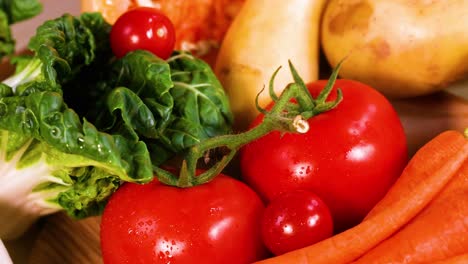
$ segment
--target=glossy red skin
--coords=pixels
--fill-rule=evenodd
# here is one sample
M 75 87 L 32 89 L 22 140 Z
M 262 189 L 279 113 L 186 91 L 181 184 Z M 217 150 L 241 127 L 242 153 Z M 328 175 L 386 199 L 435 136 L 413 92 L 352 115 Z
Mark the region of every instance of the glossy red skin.
M 355 81 L 338 79 L 328 100 L 336 98 L 336 86 L 343 91 L 343 100 L 336 108 L 309 119 L 310 130 L 305 134 L 287 133 L 281 136 L 279 132 L 273 132 L 245 146 L 240 152 L 240 161 L 242 177 L 266 202 L 283 192 L 298 189 L 311 190 L 323 199 L 332 212 L 336 233 L 359 223 L 367 213 L 383 196 L 401 173 L 408 160 L 406 137 L 397 113 L 387 99 L 373 88 Z M 310 91 L 315 97 L 327 81 L 318 81 L 307 85 Z M 257 125 L 264 116 L 259 115 L 251 126 Z
M 245 184 L 237 180 L 220 174 L 211 182 L 194 187 L 182 189 L 168 186 L 155 182 L 144 185 L 126 183 L 112 196 L 103 213 L 101 225 L 101 247 L 104 263 L 225 263 L 232 264 L 251 263 L 265 257 L 267 251 L 261 240 L 260 227 L 261 216 L 264 210 L 264 206 L 260 198 Z
M 147 7 L 139 7 L 130 10 L 120 16 L 112 27 L 110 34 L 111 47 L 115 56 L 120 58 L 130 51 L 141 49 L 149 51 L 163 59 L 168 59 L 174 50 L 175 42 L 175 30 L 173 25 L 169 18 L 156 9 Z
M 275 198 L 266 208 L 262 220 L 262 239 L 269 250 L 275 255 L 280 255 L 290 251 L 311 245 L 329 237 L 333 236 L 333 220 L 329 209 L 323 201 L 315 194 L 309 191 L 298 190 L 282 194 Z

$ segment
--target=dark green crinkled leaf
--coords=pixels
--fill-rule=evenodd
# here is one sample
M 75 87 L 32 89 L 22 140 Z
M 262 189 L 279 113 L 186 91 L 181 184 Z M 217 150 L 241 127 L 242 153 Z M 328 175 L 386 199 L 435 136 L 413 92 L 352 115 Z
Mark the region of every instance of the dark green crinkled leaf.
M 132 141 L 117 135 L 113 136 L 99 131 L 90 123 L 85 120 L 81 121 L 79 117 L 73 110 L 66 107 L 60 94 L 51 92 L 41 92 L 22 97 L 16 96 L 0 98 L 0 104 L 8 107 L 0 114 L 0 129 L 7 130 L 37 139 L 50 145 L 61 152 L 81 156 L 91 161 L 90 166 L 100 167 L 126 181 L 146 182 L 152 179 L 152 167 L 146 145 L 140 141 Z
M 104 20 L 103 16 L 99 13 L 82 13 L 79 18 L 85 27 L 91 31 L 94 38 L 94 46 L 96 50 L 94 56 L 98 59 L 94 60 L 100 62 L 100 59 L 103 58 L 106 60 L 113 55 L 112 51 L 110 48 L 110 38 L 109 36 L 112 26 Z
M 102 112 L 96 123 L 103 129 L 116 132 L 127 135 L 140 136 L 151 138 L 159 138 L 171 120 L 172 110 L 174 102 L 172 97 L 169 92 L 173 85 L 171 80 L 170 69 L 168 64 L 163 60 L 146 51 L 139 50 L 134 52 L 129 53 L 121 59 L 116 61 L 112 66 L 105 80 L 109 88 L 109 94 L 104 97 L 107 104 L 108 112 Z
M 140 50 L 129 53 L 121 59 L 117 61 L 112 67 L 111 74 L 108 80 L 116 80 L 112 85 L 114 87 L 126 87 L 136 94 L 147 106 L 155 116 L 157 124 L 152 124 L 158 127 L 164 127 L 170 118 L 174 102 L 172 97 L 169 92 L 173 85 L 171 78 L 169 65 L 165 61 L 146 51 Z
M 12 36 L 10 25 L 7 15 L 4 11 L 0 10 L 0 58 L 4 57 L 4 56 L 12 54 L 15 50 L 15 41 Z
M 113 175 L 109 175 L 106 171 L 100 170 L 94 167 L 89 167 L 80 174 L 72 177 L 73 181 L 73 188 L 71 188 L 59 193 L 57 197 L 57 201 L 62 207 L 66 209 L 67 213 L 75 218 L 81 219 L 82 218 L 94 215 L 98 215 L 103 211 L 108 199 L 117 189 L 120 185 L 120 180 Z
M 119 133 L 127 136 L 136 140 L 141 136 L 151 138 L 158 134 L 156 127 L 157 120 L 151 111 L 137 95 L 128 88 L 121 87 L 113 90 L 107 98 L 107 102 L 110 112 L 119 112 L 113 116 L 115 122 L 116 115 L 120 115 L 123 121 L 119 129 Z
M 36 0 L 0 0 L 0 9 L 4 11 L 7 15 L 9 23 L 12 24 L 21 21 L 29 19 L 37 15 L 42 12 L 43 7 L 40 1 Z
M 13 95 L 13 91 L 11 87 L 2 83 L 0 85 L 0 97 L 4 97 Z M 2 106 L 0 106 L 0 113 L 2 110 Z
M 92 30 L 78 17 L 74 17 L 70 14 L 66 14 L 53 20 L 49 20 L 37 28 L 36 33 L 30 40 L 28 47 L 43 63 L 42 70 L 46 80 L 54 85 L 63 83 L 73 78 L 75 74 L 79 72 L 83 66 L 88 65 L 94 60 L 96 49 L 95 37 Z
M 42 11 L 42 6 L 40 2 L 36 0 L 0 0 L 0 58 L 4 57 L 4 56 L 13 54 L 15 50 L 15 41 L 12 35 L 10 27 L 11 24 L 34 17 Z
M 223 88 L 208 64 L 203 61 L 185 53 L 176 52 L 170 60 L 171 73 L 174 86 L 171 90 L 171 94 L 174 99 L 174 113 L 175 119 L 170 136 L 172 142 L 193 142 L 190 135 L 203 135 L 203 137 L 194 136 L 200 138 L 211 137 L 228 133 L 231 131 L 231 127 L 233 120 L 228 98 Z M 188 126 L 189 130 L 183 129 Z
M 48 167 L 38 165 L 45 175 L 37 176 L 53 178 L 34 187 L 34 192 L 45 194 L 46 202 L 60 206 L 72 216 L 79 218 L 100 213 L 108 198 L 123 181 L 144 183 L 153 179 L 153 164 L 146 144 L 137 137 L 120 134 L 111 134 L 100 131 L 82 115 L 78 115 L 65 99 L 69 100 L 71 105 L 79 105 L 83 100 L 92 104 L 103 97 L 99 92 L 109 93 L 109 90 L 93 90 L 91 86 L 83 87 L 82 84 L 90 85 L 93 79 L 82 79 L 103 70 L 113 57 L 109 49 L 109 39 L 110 25 L 105 22 L 99 13 L 90 14 L 86 13 L 77 18 L 67 15 L 46 22 L 39 27 L 29 46 L 34 53 L 32 57 L 19 57 L 13 60 L 17 67 L 16 75 L 0 86 L 0 131 L 6 158 L 21 155 L 16 168 L 26 168 L 44 161 Z M 93 104 L 99 106 L 96 111 L 106 111 L 106 104 Z M 6 84 L 15 84 L 12 88 Z
M 186 53 L 175 52 L 173 57 L 169 59 L 169 63 L 146 51 L 135 51 L 116 61 L 112 66 L 111 75 L 106 77 L 109 93 L 106 97 L 108 112 L 102 112 L 96 122 L 100 128 L 109 131 L 134 138 L 139 138 L 147 143 L 153 158 L 153 163 L 159 164 L 171 156 L 182 151 L 207 138 L 231 132 L 232 117 L 227 96 L 208 64 Z M 115 90 L 111 87 L 120 87 Z

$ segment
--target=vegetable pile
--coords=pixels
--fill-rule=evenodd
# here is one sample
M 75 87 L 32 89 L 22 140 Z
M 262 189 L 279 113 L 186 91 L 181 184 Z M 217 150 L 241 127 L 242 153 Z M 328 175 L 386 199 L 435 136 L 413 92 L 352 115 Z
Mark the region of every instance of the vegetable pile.
M 273 258 L 258 263 L 370 263 L 425 263 L 448 259 L 466 254 L 468 229 L 466 222 L 466 217 L 468 213 L 468 203 L 466 199 L 467 190 L 468 162 L 468 140 L 459 131 L 446 131 L 435 137 L 419 150 L 408 164 L 400 177 L 382 200 L 370 211 L 365 220 L 356 226 L 316 244 Z
M 136 260 L 146 263 L 417 263 L 466 260 L 468 229 L 466 222 L 468 214 L 468 131 L 447 130 L 434 137 L 409 158 L 406 136 L 399 116 L 386 96 L 364 79 L 338 79 L 339 74 L 347 75 L 353 60 L 351 54 L 342 54 L 338 60 L 329 54 L 335 50 L 325 45 L 325 53 L 334 67 L 327 80 L 318 80 L 319 41 L 329 42 L 327 35 L 319 37 L 322 13 L 331 33 L 340 22 L 326 16 L 335 13 L 338 1 L 279 1 L 276 6 L 267 1 L 247 0 L 229 29 L 214 68 L 198 55 L 181 50 L 177 33 L 184 30 L 180 23 L 172 23 L 164 8 L 124 7 L 126 12 L 110 21 L 107 7 L 100 13 L 65 14 L 40 25 L 28 45 L 31 55 L 14 55 L 10 47 L 4 52 L 16 68 L 15 73 L 0 83 L 0 239 L 18 238 L 40 216 L 63 211 L 76 220 L 102 214 L 100 226 L 100 246 L 104 263 L 128 263 Z M 28 1 L 32 11 L 24 19 L 41 12 L 35 1 Z M 5 10 L 6 26 L 19 20 Z M 367 14 L 367 6 L 356 5 L 357 14 Z M 277 24 L 288 19 L 298 19 L 299 23 Z M 7 36 L 5 47 L 14 43 Z
M 78 17 L 67 15 L 46 22 L 38 27 L 36 35 L 30 41 L 29 48 L 35 55 L 16 58 L 16 73 L 1 84 L 0 115 L 2 161 L 0 181 L 4 183 L 0 195 L 2 202 L 1 228 L 0 237 L 6 238 L 18 236 L 39 216 L 64 209 L 73 217 L 80 218 L 101 213 L 107 199 L 124 181 L 144 183 L 153 179 L 153 168 L 203 139 L 228 133 L 232 122 L 232 117 L 227 98 L 220 84 L 207 64 L 187 53 L 176 52 L 166 61 L 146 51 L 138 50 L 130 53 L 119 59 L 115 58 L 109 48 L 109 36 L 111 27 L 99 13 L 85 13 Z

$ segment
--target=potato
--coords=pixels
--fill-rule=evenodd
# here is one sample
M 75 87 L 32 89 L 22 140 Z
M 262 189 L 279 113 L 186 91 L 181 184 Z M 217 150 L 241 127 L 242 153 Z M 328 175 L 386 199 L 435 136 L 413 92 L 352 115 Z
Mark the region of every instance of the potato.
M 314 81 L 318 78 L 319 54 L 319 38 L 320 18 L 326 0 L 247 0 L 228 30 L 220 48 L 215 66 L 215 72 L 220 80 L 230 98 L 231 107 L 235 117 L 235 129 L 244 131 L 258 113 L 255 104 L 255 98 L 262 88 L 268 88 L 269 80 L 276 69 L 280 66 L 282 67 L 275 80 L 275 90 L 278 95 L 287 85 L 293 81 L 288 65 L 288 59 L 292 62 L 305 82 Z M 267 89 L 259 97 L 260 106 L 264 107 L 271 101 Z
M 444 89 L 454 82 L 468 77 L 468 0 L 365 0 L 330 0 L 323 16 L 321 41 L 325 55 L 332 67 L 347 56 L 340 73 L 340 77 L 355 79 L 368 84 L 390 97 L 412 97 L 431 93 Z

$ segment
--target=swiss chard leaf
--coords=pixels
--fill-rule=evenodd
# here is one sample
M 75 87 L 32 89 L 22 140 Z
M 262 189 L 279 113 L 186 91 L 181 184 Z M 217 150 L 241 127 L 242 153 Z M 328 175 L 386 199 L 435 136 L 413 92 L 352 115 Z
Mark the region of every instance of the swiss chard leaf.
M 122 110 L 130 103 L 134 103 L 138 105 L 140 110 L 152 113 L 153 117 L 144 113 L 123 111 L 122 116 L 124 122 L 131 122 L 128 127 L 132 127 L 137 133 L 150 138 L 157 138 L 170 121 L 174 102 L 172 97 L 169 91 L 173 86 L 171 78 L 169 65 L 165 61 L 146 51 L 138 50 L 128 54 L 113 64 L 108 76 L 107 81 L 111 88 L 122 87 L 128 88 L 126 94 L 134 93 L 133 102 L 122 100 L 125 97 L 112 95 L 112 93 L 121 93 L 121 90 L 112 90 L 110 97 L 116 100 L 106 100 L 108 105 L 109 111 L 114 114 L 114 120 L 113 127 L 119 126 L 119 124 L 115 124 L 117 116 L 116 109 Z M 130 99 L 129 94 L 125 98 Z M 142 107 L 143 103 L 147 110 Z M 128 114 L 128 118 L 124 117 Z
M 11 32 L 10 25 L 7 15 L 4 11 L 0 10 L 0 58 L 13 53 L 15 49 L 15 41 L 13 37 Z
M 145 141 L 152 154 L 153 163 L 158 165 L 169 157 L 194 145 L 207 138 L 228 133 L 231 129 L 232 119 L 227 97 L 221 85 L 209 66 L 204 62 L 187 53 L 175 52 L 173 57 L 167 62 L 146 51 L 137 50 L 116 61 L 112 66 L 111 74 L 106 77 L 109 92 L 106 96 L 106 100 L 108 111 L 101 113 L 96 122 L 101 129 Z
M 206 137 L 211 137 L 228 133 L 230 132 L 233 118 L 228 99 L 222 86 L 210 67 L 207 63 L 202 60 L 198 59 L 187 53 L 177 51 L 169 61 L 174 88 L 170 90 L 175 102 L 173 116 L 175 116 L 176 120 L 171 137 L 173 141 L 191 141 L 190 137 L 186 137 L 187 132 L 179 128 L 189 127 L 192 135 L 201 135 L 200 130 L 203 130 Z
M 4 56 L 13 54 L 15 50 L 15 40 L 12 35 L 10 27 L 11 24 L 34 17 L 42 11 L 42 4 L 37 0 L 0 0 L 0 58 L 4 57 Z
M 0 0 L 0 9 L 4 11 L 7 16 L 10 25 L 11 24 L 32 18 L 33 17 L 42 12 L 43 7 L 41 3 L 37 0 Z
M 131 141 L 119 135 L 112 135 L 98 131 L 92 124 L 85 120 L 81 121 L 78 115 L 71 109 L 66 106 L 61 95 L 53 92 L 38 92 L 25 96 L 13 96 L 0 98 L 0 104 L 3 108 L 0 114 L 0 129 L 8 130 L 24 136 L 31 137 L 46 143 L 61 152 L 75 155 L 77 162 L 85 158 L 91 162 L 88 166 L 101 167 L 112 175 L 117 175 L 121 180 L 136 182 L 146 182 L 153 178 L 152 169 L 148 151 L 143 141 Z
M 43 64 L 42 69 L 42 73 L 47 81 L 53 86 L 62 84 L 73 78 L 84 66 L 91 64 L 94 60 L 97 52 L 96 43 L 96 36 L 106 29 L 102 16 L 86 14 L 80 17 L 75 17 L 69 14 L 64 14 L 63 16 L 46 22 L 37 28 L 36 33 L 30 40 L 28 47 L 40 59 Z M 100 27 L 89 27 L 89 25 L 100 25 Z

